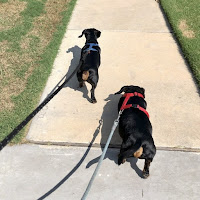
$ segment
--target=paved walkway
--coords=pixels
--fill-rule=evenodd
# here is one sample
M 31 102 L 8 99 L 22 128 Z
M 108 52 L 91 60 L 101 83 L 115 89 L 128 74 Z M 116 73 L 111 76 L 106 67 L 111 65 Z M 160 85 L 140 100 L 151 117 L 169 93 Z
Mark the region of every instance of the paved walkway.
M 198 93 L 189 70 L 181 54 L 180 50 L 169 29 L 164 18 L 158 3 L 153 0 L 129 0 L 125 1 L 118 0 L 114 2 L 105 0 L 94 1 L 86 0 L 78 0 L 76 7 L 54 64 L 54 68 L 43 94 L 42 98 L 43 100 L 62 78 L 67 72 L 68 76 L 76 67 L 79 61 L 81 49 L 85 42 L 84 38 L 78 38 L 83 29 L 94 27 L 102 31 L 102 36 L 98 39 L 102 50 L 102 61 L 99 72 L 100 76 L 99 82 L 96 91 L 97 104 L 94 105 L 88 102 L 88 95 L 90 96 L 91 85 L 77 91 L 78 83 L 75 76 L 62 90 L 34 119 L 29 132 L 27 139 L 36 143 L 48 143 L 87 146 L 99 124 L 101 118 L 103 122 L 100 133 L 95 140 L 94 145 L 105 144 L 114 120 L 117 116 L 117 104 L 120 97 L 112 95 L 124 85 L 137 85 L 145 88 L 146 92 L 147 107 L 153 127 L 153 134 L 155 141 L 157 147 L 168 148 L 187 148 L 200 149 L 200 136 L 199 132 L 200 126 L 200 103 Z M 119 146 L 121 142 L 117 130 L 111 142 L 111 146 Z
M 53 89 L 66 73 L 70 74 L 78 64 L 81 48 L 86 40 L 78 38 L 83 29 L 93 27 L 101 30 L 102 34 L 99 41 L 102 51 L 102 63 L 100 69 L 100 78 L 96 93 L 98 103 L 94 105 L 88 102 L 88 93 L 90 86 L 81 90 L 76 90 L 78 85 L 76 77 L 33 119 L 27 138 L 30 142 L 47 144 L 47 143 L 75 145 L 75 147 L 65 147 L 50 145 L 35 145 L 31 144 L 6 147 L 0 154 L 0 200 L 33 200 L 37 199 L 60 200 L 80 200 L 95 168 L 98 157 L 102 152 L 101 148 L 77 147 L 86 146 L 92 141 L 94 145 L 98 146 L 106 141 L 114 120 L 117 115 L 117 105 L 119 97 L 112 95 L 124 85 L 132 84 L 141 86 L 146 89 L 146 98 L 153 128 L 153 135 L 157 146 L 164 148 L 176 148 L 194 151 L 200 149 L 199 121 L 200 117 L 200 107 L 198 93 L 187 66 L 174 39 L 164 19 L 158 4 L 153 0 L 129 0 L 125 1 L 119 0 L 114 1 L 102 0 L 95 1 L 87 0 L 78 0 L 71 20 L 54 64 L 54 68 L 44 91 L 41 101 Z M 200 176 L 199 169 L 200 153 L 158 150 L 150 169 L 150 176 L 146 181 L 140 177 L 145 161 L 132 158 L 119 167 L 116 163 L 119 150 L 110 148 L 95 180 L 87 199 L 92 200 L 108 200 L 112 199 L 125 200 L 139 199 L 150 200 L 199 200 Z M 116 130 L 111 144 L 118 147 L 121 141 Z M 99 126 L 99 119 L 103 119 L 103 125 Z
M 24 145 L 11 147 L 7 147 L 1 152 L 0 161 L 0 200 L 34 200 L 38 199 L 53 200 L 80 200 L 96 167 L 96 159 L 101 153 L 101 148 L 96 148 L 88 149 L 85 147 L 69 147 L 30 145 Z M 118 166 L 116 163 L 119 150 L 115 149 L 109 149 L 89 193 L 87 200 L 110 200 L 110 199 L 125 200 L 199 200 L 200 176 L 199 169 L 200 157 L 200 153 L 190 153 L 167 151 L 158 151 L 154 160 L 150 168 L 150 177 L 146 179 L 139 178 L 144 165 L 144 161 L 131 158 L 125 164 Z

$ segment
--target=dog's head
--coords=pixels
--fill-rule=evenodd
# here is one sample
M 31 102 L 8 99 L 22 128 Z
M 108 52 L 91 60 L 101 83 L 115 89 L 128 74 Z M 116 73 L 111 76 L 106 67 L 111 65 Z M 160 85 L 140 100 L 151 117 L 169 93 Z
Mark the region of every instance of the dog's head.
M 99 30 L 92 28 L 88 29 L 83 30 L 83 31 L 81 35 L 78 37 L 80 38 L 84 35 L 85 35 L 87 43 L 88 42 L 97 42 L 97 38 L 99 38 L 101 34 L 101 32 Z
M 145 89 L 138 86 L 135 86 L 131 85 L 129 86 L 125 86 L 120 89 L 120 91 L 116 92 L 115 95 L 118 94 L 123 93 L 121 92 L 128 93 L 132 93 L 136 92 L 141 93 L 145 98 Z

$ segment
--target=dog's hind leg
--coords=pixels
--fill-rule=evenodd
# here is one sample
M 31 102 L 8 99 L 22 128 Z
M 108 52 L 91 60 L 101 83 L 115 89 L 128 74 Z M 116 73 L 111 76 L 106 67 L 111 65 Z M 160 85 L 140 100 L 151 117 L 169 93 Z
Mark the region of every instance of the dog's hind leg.
M 155 146 L 152 138 L 150 138 L 150 140 L 146 142 L 146 147 L 149 147 L 144 150 L 144 154 L 142 156 L 143 159 L 145 159 L 145 162 L 143 172 L 143 176 L 144 178 L 148 178 L 149 174 L 149 170 L 150 164 L 153 160 L 154 157 L 156 153 L 156 148 Z
M 82 71 L 80 70 L 79 69 L 77 73 L 77 77 L 79 84 L 79 88 L 82 88 L 84 85 L 84 80 L 82 78 Z
M 91 92 L 91 103 L 96 103 L 97 101 L 95 97 L 95 92 L 94 92 L 97 85 L 97 81 L 96 81 L 93 79 L 88 79 L 87 82 L 91 84 L 92 87 Z
M 150 164 L 152 161 L 152 159 L 145 159 L 145 163 L 143 171 L 143 176 L 145 179 L 149 177 L 149 170 Z
M 123 164 L 127 157 L 128 158 L 134 156 L 135 152 L 136 152 L 140 149 L 141 145 L 142 145 L 140 140 L 139 140 L 132 146 L 130 146 L 127 150 L 127 148 L 123 150 L 120 150 L 120 153 L 118 157 L 118 165 Z M 128 144 L 127 146 L 129 146 Z
M 124 164 L 126 162 L 126 158 L 122 157 L 121 158 L 121 153 L 122 155 L 125 151 L 125 147 L 126 148 L 128 147 L 126 145 L 123 141 L 120 149 L 120 153 L 118 155 L 118 164 Z
M 96 103 L 97 101 L 95 97 L 95 93 L 94 93 L 96 86 L 97 85 L 93 83 L 92 85 L 91 94 L 91 101 L 92 103 Z
M 79 80 L 79 88 L 82 88 L 85 84 L 85 82 L 81 80 L 80 82 Z

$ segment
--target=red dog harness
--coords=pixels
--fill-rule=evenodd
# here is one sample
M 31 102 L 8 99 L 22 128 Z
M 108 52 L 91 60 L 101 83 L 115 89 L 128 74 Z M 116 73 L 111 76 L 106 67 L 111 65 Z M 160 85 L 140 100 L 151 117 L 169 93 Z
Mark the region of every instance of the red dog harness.
M 149 115 L 147 111 L 143 108 L 137 104 L 127 104 L 127 103 L 130 98 L 130 97 L 137 96 L 143 98 L 145 97 L 140 93 L 136 92 L 132 93 L 126 93 L 122 96 L 125 97 L 124 101 L 120 109 L 121 110 L 127 109 L 132 107 L 135 108 L 139 109 L 140 110 L 146 114 L 149 119 Z

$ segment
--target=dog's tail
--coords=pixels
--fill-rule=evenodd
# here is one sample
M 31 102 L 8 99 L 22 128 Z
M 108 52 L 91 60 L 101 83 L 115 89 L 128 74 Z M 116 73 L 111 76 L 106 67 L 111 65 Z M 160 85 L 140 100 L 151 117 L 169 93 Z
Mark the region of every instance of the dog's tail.
M 82 79 L 85 81 L 88 79 L 89 75 L 89 71 L 83 71 L 82 75 Z
M 137 158 L 138 158 L 142 155 L 143 151 L 143 147 L 140 145 L 142 145 L 141 140 L 137 140 L 135 144 L 133 145 L 135 146 L 133 146 L 124 152 L 120 154 L 119 153 L 118 164 L 119 165 L 125 162 L 126 158 L 133 156 Z

